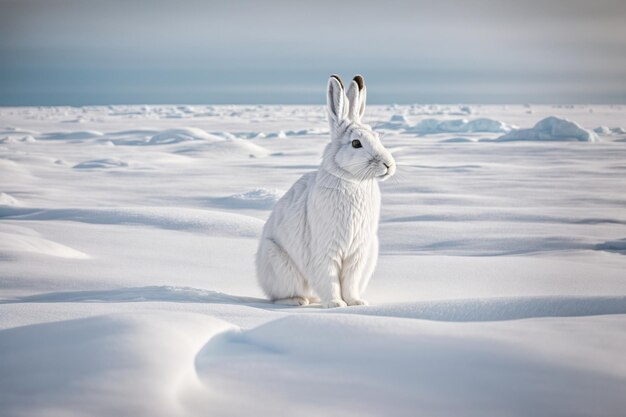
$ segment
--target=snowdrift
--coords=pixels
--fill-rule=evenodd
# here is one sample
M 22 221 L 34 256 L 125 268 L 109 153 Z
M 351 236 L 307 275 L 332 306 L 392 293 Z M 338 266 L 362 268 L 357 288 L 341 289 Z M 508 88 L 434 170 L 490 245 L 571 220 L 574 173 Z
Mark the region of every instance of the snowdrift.
M 621 254 L 626 255 L 626 238 L 622 239 L 609 241 L 598 244 L 594 249 L 599 250 L 610 252 L 620 253 Z
M 499 137 L 494 141 L 572 141 L 593 142 L 598 140 L 597 135 L 592 131 L 584 129 L 574 122 L 566 119 L 559 118 L 554 116 L 550 116 L 538 122 L 533 128 L 516 130 Z
M 284 193 L 284 192 L 277 190 L 273 190 L 262 188 L 258 188 L 247 192 L 232 195 L 230 196 L 210 199 L 212 203 L 227 208 L 253 209 L 268 210 L 272 208 Z
M 425 119 L 413 126 L 406 129 L 406 133 L 415 133 L 423 135 L 441 133 L 462 133 L 485 132 L 493 132 L 497 133 L 504 132 L 510 132 L 518 127 L 505 123 L 501 121 L 487 118 L 472 119 L 474 120 L 462 119 L 451 119 L 447 120 L 429 119 Z
M 66 415 L 172 416 L 186 414 L 181 411 L 181 402 L 195 389 L 207 393 L 197 379 L 194 362 L 195 356 L 207 340 L 216 334 L 234 328 L 226 322 L 189 313 L 151 314 L 134 313 L 130 314 L 113 314 L 104 316 L 39 324 L 0 331 L 0 402 L 4 416 L 27 415 L 31 416 Z
M 29 253 L 69 259 L 89 259 L 88 255 L 80 251 L 61 244 L 30 233 L 32 231 L 19 228 L 9 231 L 0 231 L 0 256 L 17 255 L 21 253 Z
M 76 208 L 52 209 L 20 208 L 9 206 L 0 206 L 0 218 L 6 219 L 25 220 L 63 220 L 97 224 L 116 224 L 141 225 L 174 230 L 188 231 L 216 236 L 257 237 L 260 233 L 263 222 L 255 218 L 239 214 L 224 212 L 186 208 L 156 207 L 136 207 L 126 208 L 122 207 L 108 208 Z
M 581 354 L 573 353 L 564 358 L 514 334 L 511 328 L 496 325 L 485 340 L 476 331 L 478 327 L 449 323 L 438 326 L 422 320 L 386 319 L 345 314 L 300 314 L 271 322 L 247 331 L 227 331 L 210 340 L 199 353 L 196 360 L 199 378 L 214 394 L 218 408 L 243 415 L 278 415 L 290 404 L 297 403 L 305 410 L 312 406 L 316 412 L 304 411 L 302 415 L 329 414 L 340 408 L 345 416 L 386 415 L 403 416 L 430 415 L 432 410 L 445 410 L 444 415 L 481 416 L 485 409 L 496 414 L 524 415 L 529 409 L 551 410 L 545 414 L 597 414 L 599 404 L 606 410 L 618 410 L 621 404 L 620 387 L 612 383 L 612 374 L 608 365 L 599 375 L 581 365 L 573 369 L 562 365 L 586 358 Z M 554 343 L 563 346 L 565 332 L 544 324 L 535 323 L 534 336 L 542 335 Z M 247 392 L 246 402 L 228 400 L 233 394 Z M 515 387 L 503 382 L 510 373 L 518 376 Z M 376 382 L 391 378 L 395 381 L 390 385 L 382 385 Z M 568 351 L 575 352 L 573 345 Z
M 128 162 L 117 159 L 106 158 L 108 159 L 104 159 L 85 161 L 80 163 L 73 166 L 73 168 L 78 169 L 99 169 L 120 168 L 124 168 L 129 166 Z
M 388 121 L 376 123 L 373 129 L 401 130 L 407 133 L 414 133 L 422 135 L 442 133 L 458 133 L 489 132 L 502 133 L 509 132 L 517 128 L 517 126 L 508 124 L 498 120 L 487 118 L 479 118 L 471 120 L 465 118 L 459 119 L 444 119 L 426 118 L 413 125 L 411 123 L 405 114 L 393 114 Z
M 200 140 L 216 142 L 225 140 L 223 138 L 210 134 L 203 130 L 198 128 L 180 128 L 176 129 L 170 129 L 154 135 L 148 140 L 146 144 L 153 145 L 159 145 L 170 144 L 189 141 Z
M 409 127 L 410 123 L 405 114 L 393 114 L 388 122 L 383 122 L 375 124 L 374 129 L 385 129 L 394 130 L 405 129 Z
M 101 137 L 105 134 L 103 132 L 92 130 L 86 131 L 60 132 L 49 133 L 39 136 L 43 139 L 54 140 L 81 140 L 97 138 Z
M 270 153 L 264 148 L 247 140 L 237 138 L 228 132 L 222 132 L 218 135 L 209 133 L 201 128 L 184 128 L 168 129 L 157 133 L 149 130 L 135 130 L 116 132 L 108 135 L 115 138 L 108 141 L 117 146 L 147 146 L 164 147 L 175 153 L 184 154 L 192 154 L 211 153 L 219 156 L 238 157 L 264 157 Z

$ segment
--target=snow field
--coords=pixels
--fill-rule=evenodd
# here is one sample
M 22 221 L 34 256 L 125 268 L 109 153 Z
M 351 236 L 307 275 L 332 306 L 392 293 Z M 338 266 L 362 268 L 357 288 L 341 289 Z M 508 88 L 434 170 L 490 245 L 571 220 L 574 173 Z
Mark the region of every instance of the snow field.
M 382 184 L 381 257 L 366 296 L 372 306 L 339 309 L 287 308 L 268 303 L 255 283 L 253 259 L 260 230 L 273 205 L 299 176 L 316 168 L 328 135 L 322 106 L 180 106 L 0 108 L 0 408 L 2 416 L 87 415 L 221 416 L 294 414 L 401 415 L 615 416 L 623 411 L 626 370 L 622 361 L 626 330 L 626 208 L 624 109 L 618 106 L 371 106 L 364 118 L 383 133 L 383 140 L 400 165 L 397 176 Z M 418 132 L 414 126 L 432 126 Z

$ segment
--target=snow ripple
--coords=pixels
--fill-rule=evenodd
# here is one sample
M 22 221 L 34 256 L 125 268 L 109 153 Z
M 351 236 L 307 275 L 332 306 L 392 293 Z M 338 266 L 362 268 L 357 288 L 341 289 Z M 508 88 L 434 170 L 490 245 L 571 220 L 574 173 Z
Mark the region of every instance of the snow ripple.
M 19 208 L 8 206 L 0 206 L 0 217 L 15 220 L 65 220 L 96 224 L 130 224 L 150 226 L 166 229 L 204 233 L 215 236 L 248 237 L 259 237 L 263 224 L 261 220 L 240 214 L 187 208 L 155 207 L 107 208 L 73 208 L 51 209 Z

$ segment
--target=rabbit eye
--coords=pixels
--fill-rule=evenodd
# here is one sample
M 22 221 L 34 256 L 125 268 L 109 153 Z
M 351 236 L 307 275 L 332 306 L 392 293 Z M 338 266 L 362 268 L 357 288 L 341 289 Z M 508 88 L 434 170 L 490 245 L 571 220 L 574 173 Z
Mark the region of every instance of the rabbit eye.
M 361 142 L 358 140 L 353 140 L 352 143 L 352 147 L 355 148 L 361 148 L 362 146 Z

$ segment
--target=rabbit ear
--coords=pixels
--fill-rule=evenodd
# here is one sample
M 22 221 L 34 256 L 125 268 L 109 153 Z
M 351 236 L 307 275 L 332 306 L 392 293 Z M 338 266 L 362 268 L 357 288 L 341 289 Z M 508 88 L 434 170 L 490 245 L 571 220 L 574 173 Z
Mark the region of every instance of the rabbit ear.
M 331 123 L 331 125 L 338 125 L 347 117 L 348 105 L 346 96 L 344 90 L 343 83 L 338 75 L 332 75 L 329 80 L 328 84 L 327 99 L 327 107 Z
M 366 102 L 366 88 L 364 78 L 360 75 L 356 75 L 353 79 L 350 86 L 349 90 L 348 95 L 350 102 L 350 112 L 349 112 L 351 120 L 356 122 L 360 122 L 365 110 Z
M 348 101 L 348 119 L 354 122 L 360 122 L 359 111 L 359 88 L 357 82 L 354 80 L 352 80 L 349 86 L 346 94 Z

